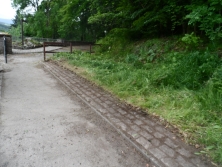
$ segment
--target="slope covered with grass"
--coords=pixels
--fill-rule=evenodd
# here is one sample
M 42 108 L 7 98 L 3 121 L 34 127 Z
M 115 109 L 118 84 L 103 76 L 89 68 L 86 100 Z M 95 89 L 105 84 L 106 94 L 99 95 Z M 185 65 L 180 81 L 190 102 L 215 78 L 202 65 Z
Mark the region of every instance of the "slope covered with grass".
M 134 105 L 142 108 L 151 114 L 157 115 L 161 118 L 178 127 L 188 143 L 192 143 L 197 147 L 201 146 L 203 150 L 196 154 L 207 154 L 216 162 L 220 164 L 222 163 L 222 76 L 222 66 L 220 49 L 215 43 L 212 47 L 210 44 L 204 45 L 199 39 L 193 38 L 200 41 L 191 40 L 191 42 L 186 39 L 177 37 L 173 38 L 155 39 L 136 42 L 133 43 L 118 37 L 109 36 L 100 41 L 103 45 L 97 48 L 95 54 L 91 54 L 76 51 L 74 54 L 64 53 L 58 53 L 52 58 L 57 61 L 67 62 L 74 66 L 81 67 L 84 75 L 91 80 L 102 86 L 123 100 Z

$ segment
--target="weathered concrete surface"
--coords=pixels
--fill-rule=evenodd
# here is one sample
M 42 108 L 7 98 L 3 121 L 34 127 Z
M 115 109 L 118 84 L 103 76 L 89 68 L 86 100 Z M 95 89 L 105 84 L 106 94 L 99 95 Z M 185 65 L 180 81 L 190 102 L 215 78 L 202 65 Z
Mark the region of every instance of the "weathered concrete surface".
M 44 71 L 38 62 L 42 59 L 42 54 L 29 54 L 25 55 L 9 55 L 9 64 L 4 64 L 2 58 L 0 62 L 4 69 L 3 78 L 2 92 L 0 116 L 0 167 L 47 167 L 51 166 L 56 167 L 105 167 L 122 167 L 149 167 L 153 165 L 139 153 L 119 134 L 84 103 L 71 92 L 69 91 L 49 74 Z

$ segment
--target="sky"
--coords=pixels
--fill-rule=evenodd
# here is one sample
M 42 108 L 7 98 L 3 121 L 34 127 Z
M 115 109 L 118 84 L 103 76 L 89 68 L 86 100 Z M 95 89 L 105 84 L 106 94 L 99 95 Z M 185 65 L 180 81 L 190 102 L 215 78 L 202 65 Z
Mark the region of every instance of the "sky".
M 16 10 L 12 8 L 11 4 L 11 0 L 0 0 L 0 18 L 5 19 L 12 19 L 14 18 L 16 14 Z

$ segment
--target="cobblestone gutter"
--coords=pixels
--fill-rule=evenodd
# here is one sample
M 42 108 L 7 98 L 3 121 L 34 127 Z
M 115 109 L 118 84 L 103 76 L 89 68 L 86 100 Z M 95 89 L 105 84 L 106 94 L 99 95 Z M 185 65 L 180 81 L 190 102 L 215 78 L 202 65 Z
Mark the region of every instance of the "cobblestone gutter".
M 88 82 L 83 78 L 74 73 L 59 66 L 51 62 L 44 62 L 43 64 L 46 69 L 59 80 L 64 84 L 73 92 L 87 104 L 92 108 L 103 118 L 108 122 L 120 133 L 127 139 L 139 150 L 157 166 L 162 167 L 209 167 L 214 166 L 206 159 L 208 158 L 195 155 L 198 150 L 193 147 L 186 144 L 182 141 L 173 133 L 168 129 L 165 128 L 159 121 L 154 119 L 148 115 L 141 111 L 138 111 L 130 106 L 126 104 L 122 103 L 117 99 L 105 91 L 98 87 Z

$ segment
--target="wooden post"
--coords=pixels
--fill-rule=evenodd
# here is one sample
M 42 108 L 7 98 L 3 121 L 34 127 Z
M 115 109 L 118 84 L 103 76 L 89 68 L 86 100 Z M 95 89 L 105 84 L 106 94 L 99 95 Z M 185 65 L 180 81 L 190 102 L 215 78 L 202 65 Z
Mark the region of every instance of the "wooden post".
M 90 43 L 90 55 L 92 51 L 92 45 Z
M 22 43 L 22 49 L 24 49 L 24 36 L 23 23 L 23 18 L 22 16 L 21 23 L 21 29 Z
M 43 48 L 44 58 L 44 62 L 46 60 L 45 51 L 45 41 L 43 44 Z
M 72 42 L 70 42 L 70 53 L 72 53 Z
M 6 42 L 6 38 L 7 37 L 3 36 L 4 49 L 5 63 L 7 63 L 7 47 L 6 44 L 7 46 Z

